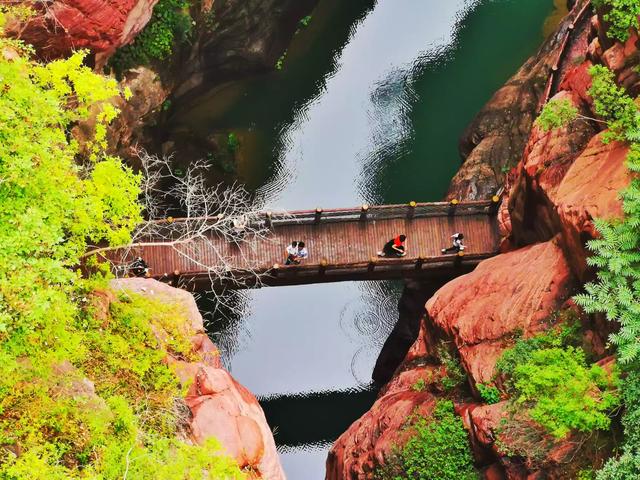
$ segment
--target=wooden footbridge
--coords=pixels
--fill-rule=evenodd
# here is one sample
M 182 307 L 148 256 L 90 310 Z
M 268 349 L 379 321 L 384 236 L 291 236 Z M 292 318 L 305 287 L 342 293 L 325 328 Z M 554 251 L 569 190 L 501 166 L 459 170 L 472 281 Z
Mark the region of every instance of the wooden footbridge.
M 238 288 L 257 284 L 274 285 L 300 284 L 352 280 L 390 279 L 459 274 L 470 272 L 480 261 L 498 254 L 499 236 L 496 215 L 500 199 L 495 197 L 488 201 L 421 203 L 410 202 L 404 205 L 364 206 L 346 209 L 299 211 L 280 214 L 265 212 L 260 218 L 265 235 L 236 242 L 223 235 L 213 235 L 205 241 L 196 239 L 177 248 L 174 243 L 146 241 L 126 248 L 102 251 L 101 256 L 110 260 L 116 269 L 131 263 L 139 255 L 149 265 L 151 277 L 174 283 L 217 281 L 215 264 L 223 259 L 227 269 L 222 281 Z M 401 233 L 407 236 L 407 256 L 400 258 L 379 258 L 377 253 L 387 241 Z M 293 240 L 303 240 L 307 245 L 309 257 L 299 265 L 284 265 L 286 248 Z M 462 231 L 466 237 L 464 253 L 443 255 L 440 249 L 451 246 L 451 234 Z M 216 222 L 220 218 L 214 217 L 207 221 Z M 184 220 L 176 219 L 170 222 L 179 222 Z

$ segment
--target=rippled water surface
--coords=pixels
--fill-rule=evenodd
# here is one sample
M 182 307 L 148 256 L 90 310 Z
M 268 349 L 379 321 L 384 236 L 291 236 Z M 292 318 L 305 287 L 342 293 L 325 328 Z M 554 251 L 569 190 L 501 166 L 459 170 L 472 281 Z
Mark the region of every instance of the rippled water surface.
M 553 0 L 320 0 L 309 27 L 297 34 L 281 71 L 219 87 L 198 99 L 189 110 L 176 119 L 176 124 L 205 135 L 216 130 L 232 130 L 240 137 L 240 179 L 273 206 L 287 209 L 350 206 L 363 202 L 384 203 L 439 200 L 459 165 L 457 143 L 461 132 L 484 103 L 541 43 L 543 22 L 553 9 Z M 322 480 L 327 450 L 336 437 L 371 405 L 376 395 L 368 383 L 377 355 L 397 316 L 396 306 L 401 286 L 390 282 L 345 283 L 271 288 L 236 293 L 236 315 L 210 317 L 209 327 L 233 375 L 260 398 L 276 439 L 288 477 L 293 480 Z M 212 308 L 206 295 L 199 301 L 204 312 Z

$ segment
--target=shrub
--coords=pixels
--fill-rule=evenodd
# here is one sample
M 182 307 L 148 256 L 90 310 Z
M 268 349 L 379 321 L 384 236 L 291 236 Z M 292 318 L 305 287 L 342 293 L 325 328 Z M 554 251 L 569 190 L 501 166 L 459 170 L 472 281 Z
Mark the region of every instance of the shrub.
M 615 82 L 615 75 L 606 67 L 599 65 L 595 65 L 588 69 L 593 81 L 588 94 L 594 99 L 594 111 L 602 117 L 607 124 L 609 130 L 604 138 L 606 142 L 612 139 L 634 142 L 640 141 L 640 113 L 634 100 L 628 95 L 623 87 L 618 87 Z
M 229 152 L 233 154 L 234 153 L 239 149 L 240 145 L 239 139 L 235 133 L 232 132 L 228 134 L 227 139 L 227 148 Z
M 412 479 L 421 480 L 431 479 L 446 480 L 470 480 L 480 478 L 473 467 L 473 461 L 469 446 L 467 433 L 460 418 L 455 415 L 453 402 L 442 400 L 437 403 L 433 413 L 433 418 L 417 417 L 409 428 L 412 435 L 405 445 L 394 456 L 387 464 L 376 471 L 376 478 L 382 480 Z
M 565 126 L 577 117 L 578 111 L 571 101 L 567 99 L 561 100 L 551 100 L 545 105 L 541 113 L 535 122 L 538 125 L 545 131 Z
M 623 480 L 640 477 L 640 370 L 637 364 L 627 366 L 626 376 L 622 381 L 622 396 L 625 407 L 625 411 L 622 417 L 622 424 L 624 428 L 624 441 L 621 455 L 608 461 L 602 469 L 596 475 L 597 480 Z
M 562 438 L 571 430 L 587 432 L 597 429 L 602 430 L 608 429 L 610 424 L 609 414 L 618 406 L 620 401 L 617 390 L 617 376 L 613 373 L 612 378 L 598 365 L 587 366 L 583 351 L 571 347 L 564 348 L 551 348 L 534 351 L 526 363 L 516 366 L 513 375 L 514 386 L 516 393 L 515 403 L 527 406 L 530 417 L 544 427 L 557 438 Z
M 513 347 L 504 351 L 496 363 L 496 370 L 508 377 L 513 377 L 516 367 L 529 361 L 533 352 L 546 348 L 567 346 L 579 344 L 579 324 L 571 317 L 567 322 L 549 329 L 548 331 L 526 339 L 521 338 L 517 340 Z M 564 312 L 556 312 L 555 316 L 568 315 Z M 507 387 L 511 385 L 511 381 L 507 381 Z
M 411 389 L 416 392 L 420 392 L 425 391 L 428 385 L 424 378 L 419 378 L 411 387 Z
M 607 34 L 610 37 L 623 42 L 629 38 L 629 32 L 631 28 L 638 28 L 638 16 L 640 16 L 640 3 L 636 0 L 592 0 L 593 5 L 597 8 L 605 8 L 604 20 L 609 23 Z
M 170 56 L 175 45 L 187 39 L 192 27 L 192 20 L 188 12 L 190 0 L 160 0 L 154 8 L 152 16 L 148 24 L 138 35 L 133 42 L 118 49 L 109 62 L 110 66 L 119 74 L 128 69 L 141 65 L 148 64 L 155 60 L 160 62 Z
M 488 404 L 494 404 L 500 402 L 500 392 L 496 386 L 492 385 L 485 385 L 480 383 L 476 385 L 481 398 Z
M 440 344 L 437 349 L 438 356 L 443 366 L 444 364 L 446 371 L 446 375 L 440 380 L 446 392 L 450 391 L 465 382 L 466 378 L 466 374 L 461 365 L 458 359 L 451 354 L 446 344 Z

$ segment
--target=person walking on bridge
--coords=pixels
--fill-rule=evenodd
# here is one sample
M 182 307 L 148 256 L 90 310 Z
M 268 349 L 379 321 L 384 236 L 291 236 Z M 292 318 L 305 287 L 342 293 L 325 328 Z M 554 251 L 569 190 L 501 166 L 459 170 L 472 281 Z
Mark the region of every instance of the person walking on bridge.
M 451 236 L 452 240 L 452 246 L 441 250 L 442 254 L 457 253 L 465 249 L 465 247 L 463 244 L 464 235 L 461 233 L 456 233 Z
M 406 255 L 406 235 L 402 234 L 393 238 L 387 242 L 384 246 L 382 251 L 378 252 L 378 256 L 383 257 L 402 257 Z

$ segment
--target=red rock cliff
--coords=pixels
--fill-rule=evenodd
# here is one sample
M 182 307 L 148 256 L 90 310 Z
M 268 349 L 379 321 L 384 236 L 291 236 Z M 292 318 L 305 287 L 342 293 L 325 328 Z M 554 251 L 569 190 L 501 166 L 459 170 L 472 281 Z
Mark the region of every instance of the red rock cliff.
M 192 440 L 199 444 L 211 437 L 218 439 L 227 453 L 236 459 L 241 469 L 249 473 L 251 478 L 269 480 L 284 480 L 285 476 L 277 453 L 274 439 L 261 407 L 253 394 L 235 380 L 221 365 L 217 349 L 205 333 L 202 318 L 192 295 L 187 292 L 150 279 L 131 278 L 111 282 L 114 289 L 122 289 L 153 297 L 159 300 L 182 305 L 191 321 L 191 326 L 194 333 L 192 340 L 194 351 L 199 354 L 201 360 L 197 362 L 185 362 L 169 357 L 168 361 L 175 366 L 177 372 L 182 381 L 190 385 L 185 402 L 191 411 L 190 426 Z
M 158 0 L 55 0 L 50 2 L 33 2 L 38 14 L 25 26 L 15 28 L 14 32 L 21 28 L 21 38 L 34 46 L 41 57 L 47 59 L 65 57 L 73 50 L 85 48 L 96 54 L 96 63 L 101 64 L 120 46 L 130 43 L 149 21 L 154 6 Z

